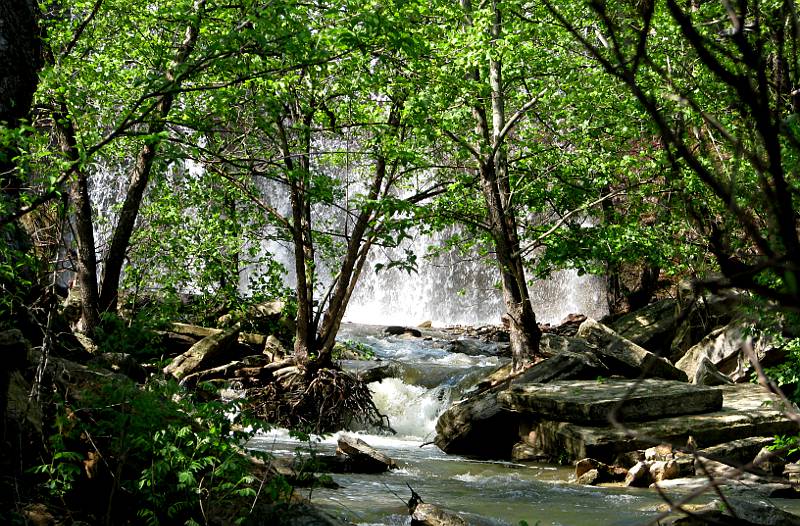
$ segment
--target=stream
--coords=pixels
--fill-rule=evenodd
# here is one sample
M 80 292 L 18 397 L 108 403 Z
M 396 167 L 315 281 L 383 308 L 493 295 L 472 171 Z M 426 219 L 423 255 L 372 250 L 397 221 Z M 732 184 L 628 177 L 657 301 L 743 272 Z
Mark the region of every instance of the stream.
M 376 358 L 394 363 L 400 368 L 400 378 L 390 378 L 370 384 L 376 406 L 388 417 L 397 434 L 389 436 L 359 432 L 360 438 L 395 460 L 401 468 L 381 475 L 337 474 L 332 476 L 341 489 L 298 489 L 317 504 L 354 523 L 365 525 L 406 525 L 411 521 L 404 506 L 410 495 L 407 483 L 426 501 L 462 513 L 471 525 L 518 525 L 521 521 L 542 526 L 642 525 L 658 515 L 656 508 L 664 503 L 654 491 L 646 489 L 589 487 L 568 483 L 573 468 L 546 464 L 479 461 L 443 453 L 432 443 L 437 417 L 477 379 L 505 361 L 488 355 L 469 356 L 450 352 L 444 346 L 446 335 L 433 331 L 433 339 L 386 336 L 380 332 L 384 327 L 344 324 L 338 338 L 364 343 L 375 350 Z M 283 430 L 274 430 L 252 440 L 248 447 L 271 452 L 277 456 L 291 456 L 310 447 L 319 453 L 334 454 L 338 434 L 300 442 Z M 364 363 L 344 362 L 345 368 L 363 367 Z

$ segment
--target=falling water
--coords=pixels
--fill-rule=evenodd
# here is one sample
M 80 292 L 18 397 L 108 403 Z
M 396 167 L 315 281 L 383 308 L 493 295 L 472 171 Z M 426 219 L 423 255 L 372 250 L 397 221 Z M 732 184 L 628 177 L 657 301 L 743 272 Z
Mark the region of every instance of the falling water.
M 466 257 L 453 251 L 428 258 L 429 247 L 442 243 L 444 235 L 436 236 L 417 235 L 404 246 L 393 250 L 375 247 L 347 309 L 346 320 L 358 323 L 415 325 L 428 320 L 437 326 L 457 324 L 474 325 L 499 323 L 504 310 L 497 267 L 474 254 Z M 596 318 L 606 315 L 605 280 L 598 276 L 579 276 L 573 269 L 553 273 L 548 279 L 534 281 L 529 287 L 534 310 L 540 323 L 557 323 L 570 313 L 581 313 Z M 124 167 L 100 167 L 93 177 L 91 195 L 95 210 L 107 221 L 96 224 L 95 232 L 99 255 L 103 252 L 110 234 L 110 225 L 116 221 L 115 204 L 121 201 L 125 186 Z M 261 249 L 282 263 L 287 270 L 286 281 L 290 286 L 295 282 L 290 247 L 274 241 L 263 241 Z M 287 212 L 288 200 L 284 189 L 266 181 L 262 190 L 264 196 L 283 212 Z M 407 251 L 413 252 L 417 259 L 416 271 L 408 272 L 399 268 L 385 268 L 386 264 Z M 202 169 L 196 163 L 189 162 L 181 166 L 171 166 L 167 176 L 178 174 L 183 177 L 197 176 Z M 342 221 L 336 207 L 318 206 L 314 211 L 332 226 Z M 247 293 L 251 275 L 259 269 L 245 268 L 241 276 L 241 291 Z M 334 275 L 338 269 L 326 268 L 322 263 L 323 274 Z M 185 213 L 196 215 L 204 211 L 187 209 Z M 197 292 L 188 283 L 185 292 Z M 385 270 L 375 271 L 383 265 Z
M 500 323 L 501 315 L 505 312 L 497 268 L 489 262 L 477 258 L 465 259 L 454 251 L 431 259 L 423 258 L 429 246 L 439 243 L 439 239 L 426 236 L 418 236 L 411 247 L 418 256 L 417 270 L 410 273 L 398 268 L 374 271 L 375 263 L 385 263 L 390 259 L 386 253 L 376 253 L 371 260 L 373 266 L 365 270 L 348 308 L 347 319 L 352 322 L 370 324 L 416 325 L 424 321 L 430 321 L 437 326 L 456 324 L 475 325 Z M 574 269 L 554 272 L 548 279 L 534 281 L 529 287 L 534 310 L 540 322 L 555 324 L 571 313 L 581 313 L 597 319 L 607 314 L 605 280 L 602 276 L 579 275 Z

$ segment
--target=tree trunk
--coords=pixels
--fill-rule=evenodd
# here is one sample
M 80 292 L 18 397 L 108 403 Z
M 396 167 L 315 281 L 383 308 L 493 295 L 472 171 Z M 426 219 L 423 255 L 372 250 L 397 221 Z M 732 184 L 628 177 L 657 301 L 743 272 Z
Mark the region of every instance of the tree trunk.
M 360 211 L 348 240 L 347 251 L 326 309 L 320 330 L 319 347 L 320 358 L 329 361 L 339 328 L 351 296 L 362 271 L 373 240 L 372 238 L 365 239 L 368 227 L 374 216 L 374 206 L 368 205 Z M 379 154 L 375 164 L 375 170 L 368 196 L 368 202 L 374 202 L 393 185 L 391 179 L 387 180 L 387 160 L 384 154 Z M 389 131 L 385 132 L 393 137 L 397 136 L 400 127 L 401 115 L 404 105 L 404 99 L 395 99 L 387 120 Z
M 81 307 L 81 323 L 83 330 L 87 335 L 91 336 L 99 324 L 99 297 L 97 281 L 97 267 L 92 217 L 91 202 L 89 196 L 87 173 L 83 167 L 78 167 L 75 171 L 76 179 L 70 190 L 70 197 L 75 206 L 74 214 L 78 249 L 78 261 L 77 276 L 80 293 Z M 80 163 L 73 123 L 67 116 L 67 109 L 62 107 L 61 112 L 53 116 L 56 123 L 57 138 L 60 148 L 66 159 L 73 163 Z
M 493 155 L 482 164 L 480 171 L 481 184 L 488 211 L 491 236 L 494 242 L 497 260 L 500 268 L 507 321 L 510 335 L 513 363 L 513 368 L 517 370 L 538 353 L 541 334 L 530 301 L 518 236 L 518 225 L 512 201 L 512 194 L 509 181 L 508 162 L 503 131 L 506 125 L 505 102 L 501 60 L 492 58 L 489 62 L 489 81 L 491 92 L 492 127 L 490 132 L 484 111 L 474 112 L 479 118 L 477 123 L 483 137 L 490 137 L 490 144 Z M 494 18 L 491 30 L 492 44 L 502 36 L 502 17 L 497 0 L 492 0 Z
M 42 63 L 38 24 L 39 12 L 35 2 L 24 0 L 0 1 L 0 127 L 15 128 L 28 115 L 38 83 L 38 72 Z M 0 147 L 0 215 L 6 216 L 19 210 L 19 198 L 22 185 L 18 179 L 14 159 L 18 150 L 13 144 Z M 4 261 L 6 254 L 14 258 L 16 250 L 25 250 L 28 244 L 21 226 L 16 221 L 0 235 L 0 242 L 4 243 L 5 249 L 0 252 L 0 263 L 9 263 L 16 268 L 17 262 Z M 9 362 L 8 357 L 4 357 L 4 365 L 0 369 L 0 437 L 5 447 L 6 435 L 6 416 L 9 376 L 13 367 Z M 12 299 L 20 285 L 16 283 L 0 283 L 5 295 L 11 293 Z M 9 461 L 0 463 L 5 468 L 11 463 L 11 454 L 5 454 Z
M 153 139 L 140 149 L 134 166 L 131 171 L 128 188 L 105 260 L 99 306 L 101 311 L 116 311 L 119 289 L 119 282 L 127 251 L 145 190 L 148 184 L 153 165 L 161 139 Z M 195 9 L 198 16 L 192 18 L 186 30 L 184 39 L 177 51 L 171 68 L 165 72 L 164 77 L 167 82 L 165 89 L 166 93 L 161 96 L 155 109 L 155 117 L 148 127 L 148 132 L 153 135 L 163 132 L 166 126 L 165 121 L 172 108 L 174 100 L 173 91 L 180 87 L 182 78 L 175 76 L 176 69 L 185 64 L 195 47 L 199 34 L 200 23 L 205 7 L 206 0 L 196 0 Z
M 0 1 L 0 73 L 0 123 L 9 128 L 16 128 L 22 119 L 27 118 L 38 83 L 38 72 L 42 65 L 38 21 L 39 12 L 35 2 L 27 0 Z M 10 200 L 7 204 L 16 210 L 21 185 L 16 176 L 16 167 L 13 161 L 17 150 L 12 146 L 0 147 L 0 183 L 5 199 Z

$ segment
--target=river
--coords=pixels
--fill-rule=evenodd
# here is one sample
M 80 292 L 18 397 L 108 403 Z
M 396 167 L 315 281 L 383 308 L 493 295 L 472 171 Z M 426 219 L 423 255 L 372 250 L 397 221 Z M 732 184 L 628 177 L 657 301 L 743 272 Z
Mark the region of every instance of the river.
M 646 524 L 658 515 L 657 508 L 664 503 L 653 490 L 578 486 L 569 482 L 573 468 L 547 464 L 479 461 L 443 453 L 430 442 L 435 434 L 434 428 L 438 415 L 477 378 L 502 363 L 503 359 L 491 356 L 471 356 L 449 352 L 443 345 L 444 334 L 433 332 L 433 339 L 383 336 L 379 327 L 344 324 L 339 338 L 357 341 L 372 347 L 380 360 L 393 362 L 401 369 L 400 378 L 390 378 L 370 385 L 376 406 L 389 417 L 397 435 L 389 436 L 360 432 L 359 436 L 369 444 L 392 457 L 401 468 L 379 475 L 346 474 L 332 476 L 341 489 L 301 489 L 317 504 L 355 523 L 365 525 L 406 525 L 410 521 L 404 503 L 410 496 L 409 485 L 426 501 L 460 512 L 473 525 L 519 525 L 521 520 L 532 526 L 597 526 Z M 285 430 L 275 430 L 252 440 L 249 447 L 269 451 L 278 456 L 291 456 L 312 446 L 319 453 L 333 454 L 338 434 L 302 442 L 289 437 Z M 346 363 L 350 368 L 358 364 Z

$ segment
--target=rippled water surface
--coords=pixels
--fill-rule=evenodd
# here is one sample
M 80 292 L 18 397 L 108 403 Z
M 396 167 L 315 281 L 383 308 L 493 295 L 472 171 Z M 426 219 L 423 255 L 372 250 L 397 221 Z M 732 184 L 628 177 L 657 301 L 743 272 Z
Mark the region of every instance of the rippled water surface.
M 409 485 L 426 501 L 459 512 L 471 525 L 518 525 L 522 520 L 533 526 L 615 526 L 648 524 L 658 515 L 657 508 L 665 503 L 653 490 L 577 486 L 568 482 L 573 469 L 542 464 L 480 461 L 444 454 L 432 444 L 436 419 L 443 410 L 476 380 L 504 361 L 492 356 L 469 356 L 449 352 L 443 335 L 434 333 L 431 339 L 383 336 L 377 327 L 346 325 L 340 335 L 342 339 L 352 339 L 372 346 L 379 360 L 399 366 L 400 375 L 370 385 L 376 405 L 390 420 L 397 434 L 388 437 L 360 431 L 361 439 L 396 460 L 401 469 L 378 475 L 343 474 L 332 476 L 341 489 L 299 489 L 316 503 L 355 523 L 366 525 L 405 525 L 410 522 L 404 502 L 410 497 Z M 273 452 L 277 456 L 292 456 L 311 447 L 321 453 L 334 454 L 337 434 L 303 443 L 291 438 L 286 431 L 277 430 L 251 441 L 251 448 Z

